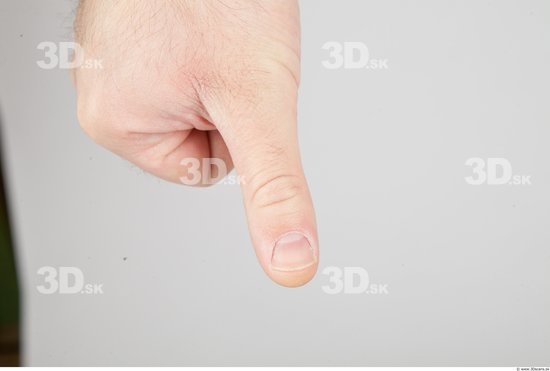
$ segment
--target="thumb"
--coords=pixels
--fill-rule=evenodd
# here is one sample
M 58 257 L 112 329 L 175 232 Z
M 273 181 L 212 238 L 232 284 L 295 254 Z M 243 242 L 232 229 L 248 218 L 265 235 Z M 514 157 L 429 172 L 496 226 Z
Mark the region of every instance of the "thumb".
M 308 187 L 301 164 L 297 135 L 297 99 L 298 83 L 287 71 L 282 73 L 254 78 L 249 85 L 241 83 L 238 89 L 227 89 L 234 94 L 224 98 L 223 104 L 217 106 L 218 117 L 212 117 L 225 141 L 238 173 L 243 181 L 241 185 L 251 238 L 260 264 L 269 277 L 283 286 L 296 287 L 304 284 L 311 280 L 317 269 L 319 252 L 314 210 Z

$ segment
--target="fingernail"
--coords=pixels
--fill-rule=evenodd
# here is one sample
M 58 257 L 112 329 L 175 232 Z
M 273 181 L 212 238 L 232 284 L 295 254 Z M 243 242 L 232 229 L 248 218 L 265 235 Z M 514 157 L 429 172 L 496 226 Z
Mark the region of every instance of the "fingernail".
M 312 248 L 307 238 L 302 234 L 298 232 L 292 232 L 281 237 L 276 243 L 274 248 L 271 262 L 271 266 L 274 270 L 291 272 L 301 270 L 307 268 L 315 263 L 315 259 Z

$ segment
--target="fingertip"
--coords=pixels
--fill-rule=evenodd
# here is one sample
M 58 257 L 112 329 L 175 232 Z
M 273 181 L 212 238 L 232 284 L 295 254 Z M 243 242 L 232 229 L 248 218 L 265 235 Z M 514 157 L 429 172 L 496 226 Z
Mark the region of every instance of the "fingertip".
M 311 238 L 306 237 L 304 233 L 298 231 L 294 231 L 281 235 L 272 248 L 271 257 L 266 271 L 272 280 L 281 285 L 287 287 L 297 287 L 305 285 L 314 277 L 317 270 L 318 262 L 318 250 L 315 243 L 313 243 Z
M 282 286 L 290 288 L 295 288 L 300 287 L 306 284 L 311 281 L 314 277 L 317 271 L 318 263 L 316 262 L 311 265 L 307 267 L 301 269 L 297 271 L 281 271 L 272 269 L 268 272 L 268 276 L 276 283 Z

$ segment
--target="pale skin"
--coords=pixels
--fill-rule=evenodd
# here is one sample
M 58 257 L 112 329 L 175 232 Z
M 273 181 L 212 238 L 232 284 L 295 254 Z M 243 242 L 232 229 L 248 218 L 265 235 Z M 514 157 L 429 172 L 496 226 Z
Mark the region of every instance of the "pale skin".
M 313 205 L 301 163 L 297 135 L 297 97 L 300 74 L 300 29 L 298 3 L 294 0 L 85 0 L 80 3 L 75 24 L 76 40 L 82 47 L 85 57 L 102 60 L 102 69 L 74 69 L 73 76 L 78 98 L 78 118 L 83 129 L 94 141 L 153 175 L 178 184 L 188 173 L 182 159 L 220 158 L 230 170 L 234 167 L 242 181 L 241 185 L 251 238 L 260 265 L 270 278 L 283 286 L 296 287 L 307 283 L 315 274 L 319 262 L 318 240 Z M 215 177 L 217 169 L 213 166 L 205 171 Z

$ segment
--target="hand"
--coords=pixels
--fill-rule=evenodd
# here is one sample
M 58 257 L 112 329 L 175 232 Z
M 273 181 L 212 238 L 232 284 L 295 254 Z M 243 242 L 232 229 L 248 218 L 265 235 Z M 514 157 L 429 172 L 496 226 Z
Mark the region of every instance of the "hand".
M 218 158 L 225 162 L 228 170 L 234 167 L 243 181 L 242 190 L 252 240 L 261 266 L 272 279 L 281 285 L 294 287 L 304 284 L 314 276 L 318 262 L 318 243 L 313 206 L 301 165 L 296 128 L 297 95 L 300 73 L 299 9 L 296 0 L 122 0 L 117 2 L 104 0 L 84 1 L 80 5 L 75 23 L 76 38 L 87 58 L 102 59 L 103 69 L 76 69 L 73 76 L 78 96 L 78 116 L 82 128 L 96 142 L 147 171 L 168 181 L 179 182 L 188 176 L 188 169 L 181 163 L 186 159 Z M 217 175 L 217 166 L 208 166 L 202 185 Z

